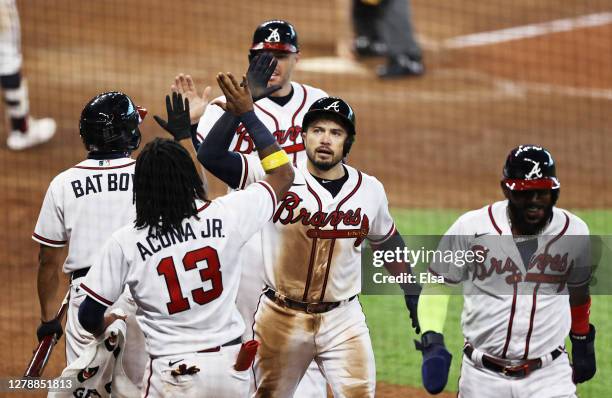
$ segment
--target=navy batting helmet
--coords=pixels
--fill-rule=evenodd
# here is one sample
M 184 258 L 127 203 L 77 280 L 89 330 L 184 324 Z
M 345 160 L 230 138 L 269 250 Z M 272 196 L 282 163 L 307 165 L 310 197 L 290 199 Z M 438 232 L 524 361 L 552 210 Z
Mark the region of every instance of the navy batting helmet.
M 561 187 L 556 175 L 555 163 L 553 158 L 549 151 L 542 147 L 533 145 L 521 145 L 511 151 L 507 158 L 503 171 L 503 181 L 506 187 L 511 190 L 516 191 L 548 189 L 557 190 Z
M 304 116 L 302 124 L 302 131 L 307 131 L 309 124 L 315 120 L 327 117 L 337 121 L 343 125 L 349 135 L 345 143 L 344 150 L 345 157 L 349 152 L 354 141 L 354 137 L 356 133 L 355 126 L 356 121 L 354 112 L 350 105 L 340 98 L 334 97 L 325 97 L 319 99 L 312 104 L 307 112 Z
M 299 50 L 297 32 L 291 23 L 283 20 L 272 20 L 261 23 L 256 29 L 254 33 L 250 53 L 252 54 L 257 51 L 264 50 L 289 52 L 290 53 L 297 53 Z
M 131 151 L 137 149 L 140 143 L 141 135 L 138 126 L 146 112 L 143 108 L 138 108 L 126 94 L 119 92 L 106 92 L 95 97 L 87 103 L 82 112 L 79 126 L 80 134 L 87 151 L 94 152 Z

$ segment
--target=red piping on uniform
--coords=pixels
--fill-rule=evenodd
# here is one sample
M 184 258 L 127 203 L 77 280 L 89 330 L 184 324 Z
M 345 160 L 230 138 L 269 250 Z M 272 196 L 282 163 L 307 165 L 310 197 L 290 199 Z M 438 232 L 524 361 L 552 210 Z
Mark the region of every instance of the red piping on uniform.
M 94 170 L 105 170 L 122 168 L 130 166 L 136 163 L 137 162 L 133 161 L 129 163 L 124 165 L 115 166 L 99 167 L 79 166 L 74 166 L 73 168 L 81 169 Z
M 530 338 L 532 334 L 536 309 L 537 299 L 537 292 L 541 283 L 537 283 L 534 289 L 532 300 L 533 300 L 532 304 L 532 308 L 531 310 L 529 327 L 526 339 L 525 349 L 524 351 L 523 360 L 528 358 Z M 542 269 L 542 274 L 544 271 Z
M 307 278 L 305 287 L 302 301 L 306 302 L 307 296 L 311 281 L 314 264 L 314 260 L 316 251 L 317 242 L 317 238 L 313 238 L 309 263 Z M 321 200 L 315 191 L 310 186 L 306 180 L 305 182 L 307 187 L 309 191 L 313 196 L 316 200 L 318 204 L 319 211 L 322 211 L 322 204 Z M 315 229 L 319 229 L 319 227 L 315 227 Z
M 243 169 L 244 175 L 243 173 L 243 178 L 240 184 L 240 189 L 244 189 L 244 188 L 246 184 L 248 173 L 248 162 L 246 156 L 242 154 L 240 154 L 243 160 L 244 165 Z
M 378 240 L 370 239 L 370 242 L 373 244 L 378 245 L 383 243 L 389 239 L 394 233 L 396 229 L 396 227 L 394 223 L 393 223 L 389 232 L 380 239 Z
M 295 124 L 295 120 L 297 116 L 304 106 L 307 98 L 307 91 L 303 85 L 304 84 L 300 84 L 301 89 L 302 87 L 303 93 L 303 98 L 301 103 L 297 110 L 292 117 L 291 122 L 291 126 L 294 126 Z
M 489 205 L 488 210 L 489 217 L 491 221 L 494 228 L 495 228 L 499 235 L 502 235 L 502 231 L 501 230 L 495 221 L 495 220 L 492 213 L 492 205 Z
M 320 298 L 321 303 L 322 302 L 325 294 L 328 278 L 331 266 L 331 262 L 334 248 L 336 239 L 333 239 L 331 243 L 328 257 L 326 266 L 326 270 Z M 360 171 L 358 171 L 358 180 L 355 186 L 351 192 L 344 198 L 339 202 L 336 208 L 336 211 L 339 211 L 342 205 L 351 197 L 356 193 L 360 186 L 362 181 L 362 175 Z M 338 230 L 338 225 L 334 226 L 334 230 Z
M 33 233 L 32 236 L 39 240 L 40 240 L 46 243 L 57 245 L 64 245 L 68 242 L 66 241 L 57 241 L 45 238 L 35 233 Z
M 208 201 L 203 205 L 203 206 L 198 209 L 197 208 L 197 212 L 200 212 L 207 208 L 210 204 L 212 202 Z
M 275 212 L 277 203 L 276 200 L 275 195 L 273 191 L 270 187 L 268 183 L 261 181 L 256 182 L 261 185 L 267 190 L 271 197 L 273 206 L 272 209 L 272 213 L 271 217 L 273 217 Z
M 108 306 L 112 306 L 113 302 L 106 299 L 99 295 L 89 288 L 83 283 L 79 285 L 88 293 L 94 298 L 100 301 Z
M 253 315 L 252 332 L 252 339 L 255 340 L 255 334 L 254 327 L 256 322 L 255 321 L 255 317 L 258 311 L 263 295 L 264 297 L 264 293 L 263 290 L 259 297 L 257 305 L 255 311 Z M 254 367 L 252 364 L 251 369 L 253 376 L 254 390 L 257 390 L 257 384 L 255 372 Z
M 506 358 L 506 355 L 510 341 L 510 339 L 512 332 L 513 320 L 515 313 L 516 308 L 517 288 L 517 283 L 515 282 L 513 286 L 514 286 L 513 298 L 510 317 L 509 320 L 507 333 L 506 340 L 502 354 L 502 358 Z
M 532 334 L 536 309 L 537 299 L 537 292 L 541 283 L 539 281 L 534 288 L 532 306 L 530 318 L 530 322 L 528 332 L 526 339 L 525 347 L 524 351 L 523 360 L 528 358 L 530 339 Z M 544 253 L 547 253 L 550 246 L 562 236 L 564 235 L 567 230 L 569 226 L 569 216 L 565 213 L 566 220 L 564 226 L 558 235 L 553 238 L 545 247 Z M 543 268 L 540 274 L 544 274 L 545 270 Z
M 147 380 L 147 387 L 145 393 L 145 398 L 149 397 L 148 396 L 149 391 L 150 387 L 150 383 L 152 375 L 152 363 L 153 359 L 151 357 L 150 359 L 150 365 L 149 363 L 150 370 L 150 374 Z
M 255 103 L 254 105 L 264 113 L 270 117 L 271 118 L 272 118 L 275 124 L 275 131 L 279 131 L 279 123 L 278 121 L 273 114 L 269 112 L 262 107 L 260 105 Z

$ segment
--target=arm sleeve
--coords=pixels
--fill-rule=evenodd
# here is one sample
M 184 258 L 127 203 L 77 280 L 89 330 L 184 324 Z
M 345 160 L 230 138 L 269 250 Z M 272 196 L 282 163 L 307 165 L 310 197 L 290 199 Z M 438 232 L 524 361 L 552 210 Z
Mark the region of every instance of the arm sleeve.
M 444 260 L 450 257 L 455 259 L 456 255 L 450 256 L 439 255 L 434 257 L 428 268 L 429 272 L 437 276 L 443 276 L 445 283 L 452 285 L 457 284 L 464 280 L 468 274 L 468 264 L 458 263 Z M 437 253 L 456 253 L 460 251 L 465 251 L 469 250 L 469 242 L 463 227 L 463 219 L 460 217 L 449 229 L 441 239 L 436 250 Z
M 238 232 L 244 241 L 248 240 L 251 236 L 261 229 L 272 217 L 276 208 L 277 199 L 273 189 L 266 181 L 259 181 L 250 185 L 247 189 L 234 192 L 217 199 L 229 210 L 227 211 L 235 216 Z
M 104 323 L 104 314 L 108 306 L 99 303 L 88 295 L 79 307 L 78 316 L 79 323 L 83 326 L 84 329 L 93 334 L 102 328 Z
M 36 226 L 32 235 L 32 239 L 43 245 L 54 247 L 62 247 L 66 245 L 68 241 L 68 235 L 64 225 L 64 221 L 63 210 L 60 204 L 56 202 L 54 191 L 55 179 L 49 187 L 46 193 L 41 209 Z
M 207 170 L 233 188 L 237 188 L 239 186 L 243 172 L 243 162 L 239 154 L 228 150 L 232 140 L 232 133 L 239 124 L 239 118 L 226 111 L 216 122 L 200 146 L 197 153 L 197 157 L 199 161 Z
M 81 288 L 93 299 L 99 303 L 106 306 L 111 306 L 123 292 L 128 270 L 128 264 L 121 247 L 114 235 L 106 242 L 99 255 L 94 262 L 85 279 L 81 284 Z
M 388 200 L 382 184 L 376 180 L 380 194 L 379 206 L 378 207 L 377 212 L 373 220 L 370 220 L 370 226 L 368 234 L 368 239 L 372 245 L 381 245 L 392 237 L 396 233 L 396 228 L 393 220 L 390 214 L 388 204 Z

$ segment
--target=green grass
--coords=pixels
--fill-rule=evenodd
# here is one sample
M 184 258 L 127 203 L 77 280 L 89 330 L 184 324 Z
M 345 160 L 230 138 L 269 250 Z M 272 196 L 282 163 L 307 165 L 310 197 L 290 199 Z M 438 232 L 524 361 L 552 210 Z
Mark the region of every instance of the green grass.
M 366 314 L 375 352 L 378 380 L 395 384 L 421 386 L 420 366 L 421 362 L 421 353 L 415 350 L 413 340 L 417 338 L 409 324 L 409 319 L 402 298 L 398 296 L 364 296 L 360 298 Z M 598 369 L 595 377 L 587 383 L 579 385 L 578 392 L 582 398 L 600 397 L 607 396 L 612 389 L 612 378 L 607 377 L 612 371 L 612 339 L 609 334 L 612 329 L 612 296 L 594 296 L 592 300 L 591 321 L 597 328 L 596 352 Z M 446 230 L 462 212 L 450 210 L 410 210 L 396 209 L 392 212 L 399 230 L 405 235 L 416 234 L 443 234 Z M 445 328 L 445 342 L 453 357 L 447 390 L 456 391 L 462 354 L 463 338 L 461 331 L 460 318 L 462 307 L 462 296 L 452 296 Z M 589 225 L 592 234 L 612 235 L 612 210 L 578 210 L 574 212 Z M 568 343 L 568 350 L 572 346 Z

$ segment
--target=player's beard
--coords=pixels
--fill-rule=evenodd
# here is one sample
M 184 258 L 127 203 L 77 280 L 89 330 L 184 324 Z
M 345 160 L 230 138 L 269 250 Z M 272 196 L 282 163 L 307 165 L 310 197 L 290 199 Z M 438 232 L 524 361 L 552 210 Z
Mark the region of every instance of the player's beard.
M 323 171 L 327 171 L 330 170 L 336 166 L 342 159 L 343 158 L 338 158 L 337 160 L 335 156 L 334 156 L 328 161 L 319 161 L 315 159 L 316 153 L 315 155 L 311 155 L 310 151 L 306 151 L 309 161 L 318 169 Z
M 536 223 L 528 223 L 525 208 L 518 206 L 510 200 L 508 202 L 508 207 L 513 227 L 522 235 L 537 235 L 543 230 L 552 217 L 553 207 L 552 205 L 544 208 L 544 215 L 540 221 Z

